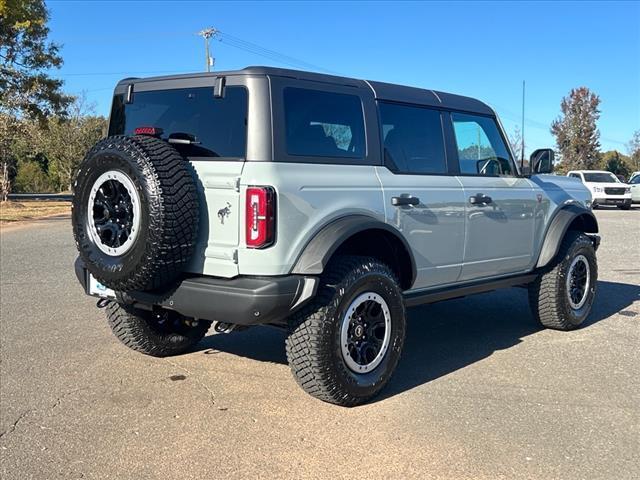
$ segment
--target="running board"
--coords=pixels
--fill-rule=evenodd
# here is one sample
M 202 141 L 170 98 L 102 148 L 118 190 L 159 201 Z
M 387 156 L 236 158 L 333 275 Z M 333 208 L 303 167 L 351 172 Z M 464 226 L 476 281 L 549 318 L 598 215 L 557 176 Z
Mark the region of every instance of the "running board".
M 498 289 L 516 286 L 522 286 L 531 283 L 537 278 L 537 274 L 526 274 L 487 281 L 480 281 L 442 288 L 425 291 L 408 293 L 404 295 L 405 306 L 410 307 L 428 303 L 433 303 L 441 301 L 480 293 L 484 293 Z

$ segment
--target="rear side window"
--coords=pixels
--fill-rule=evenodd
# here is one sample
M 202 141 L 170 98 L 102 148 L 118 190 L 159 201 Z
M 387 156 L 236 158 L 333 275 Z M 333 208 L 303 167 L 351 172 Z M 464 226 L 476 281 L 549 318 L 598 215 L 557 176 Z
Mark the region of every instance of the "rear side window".
M 385 165 L 391 170 L 397 173 L 427 174 L 431 173 L 442 174 L 447 172 L 441 116 L 440 111 L 424 108 L 393 104 L 381 103 L 379 107 L 383 132 Z
M 489 176 L 508 175 L 514 175 L 513 166 L 510 155 L 494 119 L 490 117 L 457 113 L 451 113 L 456 139 L 461 174 L 485 175 Z
M 247 90 L 243 87 L 230 86 L 225 89 L 223 98 L 214 98 L 213 87 L 134 92 L 132 104 L 124 104 L 122 95 L 117 95 L 114 100 L 109 131 L 109 135 L 133 135 L 136 127 L 157 127 L 163 130 L 162 138 L 166 140 L 171 138 L 192 140 L 191 144 L 173 144 L 183 155 L 198 157 L 245 158 L 246 152 L 248 98 Z
M 321 157 L 365 158 L 365 151 L 364 119 L 361 101 L 358 96 L 353 95 L 289 87 L 284 89 L 284 104 L 287 154 L 298 156 Z

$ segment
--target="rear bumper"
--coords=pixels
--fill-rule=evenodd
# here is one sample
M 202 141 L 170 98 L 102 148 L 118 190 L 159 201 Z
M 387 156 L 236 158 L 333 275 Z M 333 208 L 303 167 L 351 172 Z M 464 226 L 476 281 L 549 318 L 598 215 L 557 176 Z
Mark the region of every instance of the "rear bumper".
M 149 309 L 156 307 L 173 310 L 185 316 L 201 319 L 224 322 L 241 325 L 248 325 L 284 322 L 289 315 L 308 302 L 315 295 L 318 282 L 317 277 L 296 275 L 274 277 L 255 277 L 245 276 L 228 279 L 202 276 L 186 278 L 178 282 L 170 290 L 159 292 L 140 292 L 136 291 L 116 293 L 118 302 L 131 304 L 138 308 Z M 76 276 L 88 295 L 88 273 L 82 261 L 78 258 L 75 264 Z

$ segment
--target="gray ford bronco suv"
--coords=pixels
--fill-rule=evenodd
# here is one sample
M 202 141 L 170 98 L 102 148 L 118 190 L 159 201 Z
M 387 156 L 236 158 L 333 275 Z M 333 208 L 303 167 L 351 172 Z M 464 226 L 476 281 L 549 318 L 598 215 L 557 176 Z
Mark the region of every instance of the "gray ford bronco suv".
M 527 287 L 533 315 L 546 327 L 565 331 L 578 327 L 589 314 L 596 292 L 598 225 L 590 207 L 591 193 L 576 179 L 551 175 L 553 151 L 537 150 L 530 159 L 531 172 L 523 172 L 515 160 L 495 111 L 476 99 L 429 90 L 277 68 L 253 67 L 237 71 L 123 80 L 115 88 L 108 135 L 88 152 L 77 173 L 73 204 L 73 228 L 79 255 L 74 269 L 87 294 L 97 296 L 115 335 L 129 348 L 154 356 L 176 355 L 193 348 L 213 324 L 218 332 L 260 324 L 287 328 L 286 353 L 294 377 L 306 392 L 324 401 L 346 406 L 361 404 L 376 395 L 389 380 L 399 360 L 405 336 L 407 307 L 513 286 Z

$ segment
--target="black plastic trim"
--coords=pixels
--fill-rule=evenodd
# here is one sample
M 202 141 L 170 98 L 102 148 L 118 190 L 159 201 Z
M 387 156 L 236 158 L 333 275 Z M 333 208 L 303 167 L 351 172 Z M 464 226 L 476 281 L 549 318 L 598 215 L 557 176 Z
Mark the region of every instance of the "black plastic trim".
M 162 292 L 116 292 L 117 301 L 132 304 L 137 308 L 148 309 L 159 307 L 173 310 L 185 316 L 214 321 L 219 321 L 241 325 L 251 325 L 284 322 L 289 315 L 314 297 L 318 279 L 297 275 L 286 276 L 258 277 L 245 276 L 228 279 L 204 276 L 186 278 L 180 281 L 170 290 Z M 75 264 L 76 277 L 88 294 L 88 276 L 83 262 L 78 258 Z M 304 288 L 307 282 L 312 282 L 312 288 Z
M 536 266 L 538 268 L 545 266 L 555 257 L 558 252 L 563 239 L 571 223 L 580 216 L 584 216 L 590 224 L 585 233 L 595 234 L 599 232 L 597 220 L 590 209 L 573 204 L 562 207 L 555 215 L 547 229 L 544 240 Z M 594 239 L 594 247 L 598 247 L 599 241 L 599 237 L 596 243 Z
M 528 273 L 528 274 L 512 276 L 493 280 L 484 280 L 472 282 L 460 285 L 434 289 L 422 292 L 414 292 L 405 294 L 404 299 L 406 307 L 418 306 L 422 304 L 433 303 L 440 301 L 481 293 L 492 291 L 498 289 L 529 284 L 535 280 L 538 274 L 533 273 Z
M 632 204 L 633 203 L 632 199 L 613 199 L 603 198 L 605 199 L 593 200 L 592 205 L 613 205 L 615 206 L 620 205 L 627 206 Z
M 411 277 L 409 285 L 413 285 L 417 271 L 416 264 L 409 244 L 398 230 L 385 223 L 364 215 L 353 215 L 340 218 L 323 227 L 306 246 L 293 267 L 292 274 L 315 275 L 321 274 L 335 251 L 350 237 L 362 231 L 375 229 L 382 230 L 390 233 L 400 240 L 409 256 L 411 263 Z

